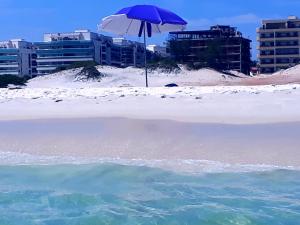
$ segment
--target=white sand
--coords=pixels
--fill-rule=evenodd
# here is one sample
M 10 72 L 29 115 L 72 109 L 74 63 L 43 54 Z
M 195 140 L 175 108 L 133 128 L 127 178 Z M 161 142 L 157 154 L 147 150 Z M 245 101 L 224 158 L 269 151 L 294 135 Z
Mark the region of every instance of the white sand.
M 151 88 L 147 89 L 143 88 L 145 81 L 143 69 L 130 68 L 122 69 L 99 65 L 98 70 L 106 75 L 100 82 L 94 81 L 84 82 L 76 81 L 75 75 L 80 69 L 66 71 L 47 76 L 35 78 L 28 83 L 28 87 L 22 90 L 10 90 L 4 89 L 0 90 L 0 120 L 43 118 L 77 118 L 100 117 L 121 117 L 151 119 L 168 119 L 193 122 L 240 123 L 260 123 L 279 122 L 300 121 L 300 107 L 298 103 L 300 92 L 300 84 L 249 86 L 237 86 L 241 84 L 271 83 L 279 79 L 281 83 L 289 83 L 288 78 L 300 77 L 300 65 L 278 74 L 272 75 L 263 75 L 253 78 L 237 73 L 233 76 L 229 76 L 210 69 L 204 69 L 197 71 L 189 71 L 183 68 L 179 74 L 169 74 L 158 71 L 150 73 L 149 80 Z M 181 87 L 175 88 L 165 88 L 164 86 L 170 83 L 176 83 Z
M 147 88 L 92 88 L 88 87 L 74 88 L 27 88 L 18 90 L 0 89 L 0 120 L 33 119 L 62 118 L 119 117 L 147 119 L 166 119 L 190 122 L 233 123 L 240 123 L 244 124 L 255 123 L 266 123 L 300 121 L 300 85 L 295 85 L 269 86 L 226 86 L 204 87 L 184 87 L 170 88 L 160 87 L 145 89 Z
M 143 87 L 145 78 L 142 70 L 133 68 L 120 69 L 111 67 L 97 67 L 106 76 L 100 82 L 94 81 L 84 82 L 76 81 L 75 75 L 80 69 L 66 71 L 47 76 L 35 78 L 29 82 L 26 88 L 18 90 L 0 89 L 0 120 L 38 119 L 61 118 L 121 117 L 147 119 L 165 119 L 189 122 L 232 123 L 244 124 L 255 123 L 266 123 L 300 121 L 300 106 L 299 102 L 300 92 L 300 84 L 274 85 L 248 86 L 232 86 L 237 82 L 253 79 L 260 80 L 262 76 L 255 78 L 246 78 L 241 74 L 237 74 L 238 78 L 219 73 L 213 70 L 188 71 L 184 69 L 178 74 L 165 74 L 158 71 L 151 73 L 149 78 L 151 87 L 147 89 Z M 169 88 L 163 87 L 169 83 L 177 83 L 181 87 Z M 199 86 L 199 84 L 209 85 L 215 83 L 219 86 Z M 277 75 L 267 77 L 286 77 L 287 75 Z M 298 71 L 300 67 L 295 67 L 293 71 Z M 228 82 L 231 86 L 221 86 Z

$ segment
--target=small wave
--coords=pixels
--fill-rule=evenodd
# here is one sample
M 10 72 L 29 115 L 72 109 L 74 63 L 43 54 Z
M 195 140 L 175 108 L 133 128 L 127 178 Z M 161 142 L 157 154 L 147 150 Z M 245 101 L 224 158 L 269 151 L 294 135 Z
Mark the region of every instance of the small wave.
M 18 152 L 0 152 L 0 165 L 7 166 L 37 165 L 39 166 L 56 165 L 68 165 L 103 164 L 114 164 L 128 166 L 140 166 L 154 168 L 158 168 L 172 171 L 192 174 L 207 173 L 222 173 L 226 172 L 231 173 L 241 173 L 265 171 L 282 170 L 300 170 L 300 167 L 286 166 L 281 166 L 262 164 L 233 164 L 221 162 L 205 160 L 184 160 L 186 159 L 170 160 L 165 159 L 161 160 L 132 159 L 110 158 L 73 157 L 67 156 L 56 156 L 36 155 Z

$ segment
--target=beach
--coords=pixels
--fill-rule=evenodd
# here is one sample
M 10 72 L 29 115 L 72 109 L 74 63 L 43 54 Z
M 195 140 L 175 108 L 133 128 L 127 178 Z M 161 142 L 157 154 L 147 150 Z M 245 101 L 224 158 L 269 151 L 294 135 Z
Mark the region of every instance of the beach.
M 7 224 L 17 220 L 29 225 L 68 224 L 154 224 L 216 224 L 272 224 L 276 225 L 287 224 L 296 224 L 299 220 L 300 192 L 299 188 L 300 172 L 299 139 L 300 123 L 234 124 L 184 122 L 169 120 L 110 118 L 90 118 L 15 120 L 0 121 L 0 224 Z
M 47 88 L 28 87 L 23 89 L 4 89 L 0 90 L 1 109 L 0 114 L 0 139 L 6 141 L 1 141 L 0 148 L 3 152 L 9 152 L 50 157 L 66 157 L 84 160 L 92 159 L 96 162 L 102 159 L 110 159 L 152 161 L 207 161 L 218 162 L 236 165 L 266 165 L 284 167 L 299 167 L 300 163 L 298 149 L 300 145 L 297 137 L 300 127 L 300 106 L 298 102 L 300 95 L 300 87 L 297 83 L 288 85 L 240 86 L 177 87 L 173 88 L 159 87 L 146 88 L 136 87 L 126 87 L 104 88 L 99 87 Z
M 270 165 L 286 168 L 300 168 L 300 155 L 299 151 L 300 141 L 297 137 L 300 131 L 300 123 L 289 123 L 246 125 L 237 125 L 190 123 L 162 120 L 138 120 L 118 118 L 95 118 L 93 119 L 65 119 L 10 121 L 0 122 L 0 139 L 5 141 L 0 142 L 0 149 L 6 153 L 27 154 L 34 156 L 46 157 L 58 160 L 56 163 L 78 159 L 78 163 L 83 162 L 101 162 L 102 159 L 128 161 L 133 160 L 151 165 L 151 162 L 157 162 L 157 166 L 163 168 L 163 162 L 168 162 L 165 169 L 172 166 L 177 167 L 178 172 L 190 168 L 185 168 L 187 163 L 195 164 L 205 161 L 217 162 L 234 165 Z M 1 163 L 6 163 L 3 158 Z M 182 168 L 177 164 L 182 163 Z
M 219 80 L 228 79 L 218 75 L 214 78 L 219 85 L 210 86 L 212 79 L 206 79 L 206 85 L 198 85 L 198 80 L 191 76 L 186 84 L 179 82 L 182 77 L 172 76 L 163 79 L 151 77 L 153 82 L 151 88 L 142 88 L 144 76 L 140 75 L 132 76 L 122 74 L 123 78 L 109 76 L 100 81 L 75 82 L 71 72 L 32 79 L 25 87 L 12 87 L 0 90 L 0 224 L 17 224 L 19 220 L 28 225 L 77 224 L 215 224 L 296 224 L 299 219 L 300 141 L 298 137 L 300 132 L 300 85 L 296 83 L 280 85 L 225 85 Z M 169 88 L 163 86 L 168 83 L 175 80 L 182 86 Z

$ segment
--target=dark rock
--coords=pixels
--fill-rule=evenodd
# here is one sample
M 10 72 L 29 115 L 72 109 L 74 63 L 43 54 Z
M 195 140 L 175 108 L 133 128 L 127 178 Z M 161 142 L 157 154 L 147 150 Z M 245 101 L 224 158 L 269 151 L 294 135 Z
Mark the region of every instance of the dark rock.
M 178 87 L 178 85 L 174 83 L 169 84 L 165 85 L 165 87 Z

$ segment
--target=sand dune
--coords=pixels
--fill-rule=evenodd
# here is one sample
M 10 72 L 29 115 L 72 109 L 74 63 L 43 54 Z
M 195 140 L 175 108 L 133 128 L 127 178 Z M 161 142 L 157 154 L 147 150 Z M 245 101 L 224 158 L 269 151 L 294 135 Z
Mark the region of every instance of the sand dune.
M 100 81 L 76 81 L 76 75 L 80 70 L 71 70 L 33 79 L 29 82 L 27 87 L 22 89 L 0 89 L 0 120 L 28 119 L 71 118 L 112 117 L 120 117 L 146 119 L 168 119 L 189 122 L 232 123 L 270 123 L 300 121 L 300 107 L 299 103 L 300 91 L 300 84 L 297 84 L 299 66 L 273 75 L 262 75 L 251 78 L 241 74 L 233 76 L 222 74 L 216 71 L 207 69 L 196 71 L 188 71 L 183 69 L 181 73 L 166 74 L 155 71 L 150 74 L 150 88 L 144 88 L 144 75 L 142 69 L 130 68 L 123 69 L 101 66 L 97 68 L 106 76 Z M 177 83 L 179 87 L 171 88 L 163 87 L 169 83 Z M 290 83 L 286 85 L 276 85 L 276 83 Z M 262 85 L 270 82 L 272 85 Z
M 252 77 L 232 71 L 233 76 L 210 69 L 203 69 L 196 71 L 191 71 L 181 67 L 181 72 L 177 73 L 168 73 L 158 70 L 149 72 L 149 81 L 150 87 L 161 87 L 171 83 L 175 83 L 180 86 L 223 86 L 221 85 L 231 86 L 240 85 L 240 86 L 265 85 L 300 84 L 300 65 L 295 67 L 269 75 L 264 75 L 264 74 Z M 129 67 L 124 69 L 106 66 L 99 66 L 98 70 L 106 76 L 99 82 L 92 81 L 84 82 L 77 81 L 75 76 L 81 69 L 77 69 L 69 70 L 41 77 L 34 78 L 28 82 L 28 87 L 51 88 L 54 87 L 77 87 L 75 88 L 84 87 L 144 87 L 145 83 L 144 73 L 144 69 L 133 68 Z

